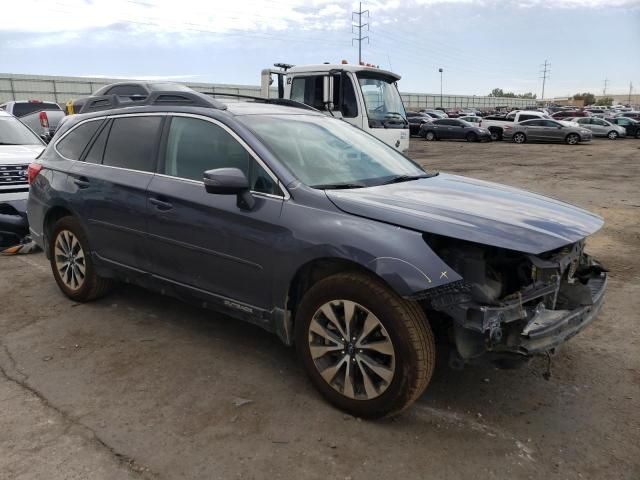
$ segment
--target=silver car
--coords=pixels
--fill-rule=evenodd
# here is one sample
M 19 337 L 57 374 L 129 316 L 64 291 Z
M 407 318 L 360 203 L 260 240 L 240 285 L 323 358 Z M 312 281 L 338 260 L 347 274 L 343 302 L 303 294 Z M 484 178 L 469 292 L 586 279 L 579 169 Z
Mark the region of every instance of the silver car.
M 626 129 L 621 126 L 613 124 L 608 121 L 601 118 L 593 117 L 576 117 L 567 119 L 565 120 L 573 122 L 591 131 L 593 136 L 606 137 L 613 140 L 617 139 L 619 137 L 626 137 Z
M 462 120 L 473 124 L 477 126 L 479 126 L 480 122 L 482 121 L 482 117 L 481 117 L 474 115 L 470 115 L 466 116 L 458 117 L 459 120 Z
M 534 119 L 512 124 L 514 125 L 504 127 L 503 140 L 511 140 L 515 143 L 521 144 L 529 141 L 534 142 L 564 142 L 571 145 L 591 141 L 592 137 L 591 131 L 586 129 L 575 123 L 548 119 Z

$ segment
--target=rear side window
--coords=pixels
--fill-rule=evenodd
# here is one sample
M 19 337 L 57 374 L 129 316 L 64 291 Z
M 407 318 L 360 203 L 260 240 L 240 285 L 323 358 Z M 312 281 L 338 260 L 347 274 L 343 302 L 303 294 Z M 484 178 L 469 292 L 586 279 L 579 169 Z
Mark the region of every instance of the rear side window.
M 104 154 L 103 165 L 125 168 L 135 170 L 153 172 L 155 168 L 155 156 L 162 117 L 156 116 L 135 116 L 131 117 L 114 118 Z
M 28 103 L 15 103 L 13 110 L 13 114 L 17 117 L 21 117 L 33 113 L 43 111 L 60 111 L 61 109 L 59 105 L 55 103 L 47 102 L 30 102 Z
M 524 114 L 519 116 L 519 121 L 521 122 L 526 120 L 537 119 L 540 117 L 533 115 Z
M 85 148 L 102 123 L 102 119 L 98 120 L 90 121 L 83 123 L 72 130 L 61 140 L 56 144 L 56 148 L 59 153 L 66 158 L 73 160 L 79 160 Z

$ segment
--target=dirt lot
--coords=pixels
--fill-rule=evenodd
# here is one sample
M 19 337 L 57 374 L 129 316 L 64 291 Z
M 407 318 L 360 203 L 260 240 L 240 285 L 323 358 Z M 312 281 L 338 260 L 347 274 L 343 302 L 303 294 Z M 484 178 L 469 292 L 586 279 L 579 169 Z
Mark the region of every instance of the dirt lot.
M 545 364 L 541 359 L 522 369 L 508 371 L 476 367 L 452 372 L 441 358 L 431 386 L 413 408 L 398 419 L 370 422 L 343 415 L 322 401 L 296 363 L 294 352 L 263 331 L 126 285 L 98 303 L 78 305 L 64 298 L 54 283 L 44 254 L 0 258 L 0 288 L 3 292 L 0 323 L 0 479 L 205 478 L 362 479 L 369 478 L 428 479 L 488 478 L 639 479 L 640 471 L 640 140 L 594 141 L 592 145 L 527 145 L 414 141 L 411 156 L 432 168 L 501 182 L 548 194 L 600 213 L 607 226 L 590 240 L 589 250 L 612 270 L 605 308 L 593 325 L 566 345 L 554 359 L 551 380 L 543 379 Z

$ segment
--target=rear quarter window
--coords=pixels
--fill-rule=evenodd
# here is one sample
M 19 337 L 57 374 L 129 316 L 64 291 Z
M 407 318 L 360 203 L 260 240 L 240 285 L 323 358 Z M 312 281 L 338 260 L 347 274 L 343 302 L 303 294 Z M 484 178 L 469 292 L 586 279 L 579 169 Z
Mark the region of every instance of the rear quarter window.
M 115 118 L 112 124 L 104 154 L 103 163 L 105 165 L 141 171 L 155 172 L 155 155 L 159 140 L 159 132 L 163 117 L 157 116 L 133 116 L 127 117 Z
M 102 123 L 103 119 L 85 122 L 74 128 L 59 141 L 57 143 L 55 147 L 58 152 L 67 159 L 75 160 L 79 160 L 85 148 Z

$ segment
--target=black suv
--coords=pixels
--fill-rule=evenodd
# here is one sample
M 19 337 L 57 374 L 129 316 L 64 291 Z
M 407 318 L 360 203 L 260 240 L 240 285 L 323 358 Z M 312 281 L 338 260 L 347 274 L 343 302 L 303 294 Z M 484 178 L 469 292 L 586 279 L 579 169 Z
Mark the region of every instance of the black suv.
M 373 417 L 400 412 L 421 395 L 430 380 L 435 360 L 434 330 L 453 343 L 452 360 L 459 365 L 486 354 L 501 358 L 523 359 L 552 350 L 593 321 L 602 303 L 607 277 L 602 268 L 584 252 L 585 238 L 602 226 L 602 218 L 570 205 L 509 187 L 452 175 L 430 173 L 378 139 L 347 123 L 312 110 L 258 102 L 224 103 L 195 92 L 151 92 L 145 100 L 123 108 L 116 95 L 91 100 L 86 113 L 68 118 L 37 162 L 29 166 L 30 193 L 28 211 L 31 234 L 49 257 L 53 275 L 62 292 L 74 301 L 89 301 L 104 295 L 117 279 L 127 281 L 227 313 L 277 334 L 287 345 L 296 344 L 300 360 L 317 389 L 332 403 L 357 416 Z

